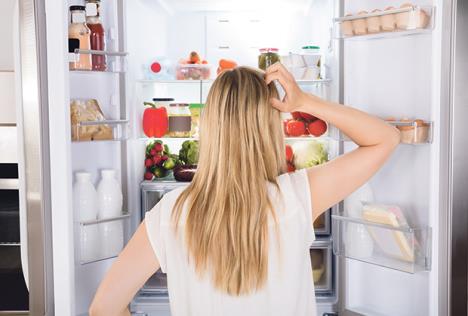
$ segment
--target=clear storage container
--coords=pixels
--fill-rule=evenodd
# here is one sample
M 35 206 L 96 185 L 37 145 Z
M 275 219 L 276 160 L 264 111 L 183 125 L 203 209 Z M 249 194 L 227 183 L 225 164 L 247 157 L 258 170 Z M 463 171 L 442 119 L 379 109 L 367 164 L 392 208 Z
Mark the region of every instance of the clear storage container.
M 172 137 L 183 137 L 181 138 L 187 137 L 187 138 L 191 136 L 191 113 L 189 109 L 189 104 L 185 103 L 174 103 L 170 104 L 169 111 L 168 115 L 169 125 L 167 136 Z
M 333 290 L 332 287 L 332 275 L 333 270 L 332 257 L 332 246 L 330 241 L 315 241 L 310 249 L 310 253 L 312 268 L 313 279 L 316 293 L 329 293 Z
M 176 80 L 205 80 L 210 79 L 211 75 L 211 66 L 207 64 L 178 64 L 176 67 Z

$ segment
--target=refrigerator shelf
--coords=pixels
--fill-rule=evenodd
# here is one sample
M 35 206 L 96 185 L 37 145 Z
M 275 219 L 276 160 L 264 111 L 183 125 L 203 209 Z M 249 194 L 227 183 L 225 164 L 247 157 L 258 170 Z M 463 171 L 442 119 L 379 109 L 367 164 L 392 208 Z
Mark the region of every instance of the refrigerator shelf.
M 142 79 L 144 80 L 139 80 L 137 81 L 138 83 L 147 85 L 154 84 L 208 84 L 213 83 L 215 79 L 195 80 L 180 80 L 172 79 L 174 80 L 168 79 L 154 80 Z M 333 81 L 330 79 L 326 79 L 306 80 L 301 79 L 295 81 L 300 85 L 310 85 L 327 84 Z
M 392 226 L 363 219 L 336 215 L 332 215 L 333 243 L 333 251 L 335 255 L 408 273 L 413 273 L 431 270 L 431 228 L 427 227 Z
M 337 18 L 334 19 L 334 33 L 336 39 L 342 39 L 365 40 L 422 34 L 432 32 L 434 25 L 435 8 L 431 6 L 412 6 L 408 7 L 385 10 L 375 10 L 370 13 L 360 13 Z
M 122 141 L 128 139 L 127 132 L 127 128 L 129 124 L 129 120 L 103 120 L 99 121 L 83 121 L 76 124 L 72 125 L 72 142 L 85 142 L 108 141 Z

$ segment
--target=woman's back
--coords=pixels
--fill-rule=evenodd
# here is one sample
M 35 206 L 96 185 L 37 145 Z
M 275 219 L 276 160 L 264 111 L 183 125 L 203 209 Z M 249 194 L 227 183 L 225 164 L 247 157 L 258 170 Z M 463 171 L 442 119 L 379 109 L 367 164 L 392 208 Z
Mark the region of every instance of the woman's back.
M 184 215 L 181 216 L 177 233 L 171 216 L 174 205 L 183 189 L 177 189 L 166 194 L 163 198 L 145 217 L 146 227 L 148 237 L 160 263 L 162 271 L 167 274 L 172 316 L 187 315 L 288 315 L 316 315 L 316 308 L 309 249 L 314 237 L 309 186 L 305 169 L 292 174 L 280 175 L 277 180 L 280 191 L 273 185 L 269 185 L 269 195 L 274 207 L 276 218 L 270 217 L 269 222 L 268 270 L 266 283 L 262 288 L 250 294 L 238 296 L 233 296 L 223 293 L 214 287 L 209 275 L 201 277 L 197 274 L 191 261 L 184 243 Z

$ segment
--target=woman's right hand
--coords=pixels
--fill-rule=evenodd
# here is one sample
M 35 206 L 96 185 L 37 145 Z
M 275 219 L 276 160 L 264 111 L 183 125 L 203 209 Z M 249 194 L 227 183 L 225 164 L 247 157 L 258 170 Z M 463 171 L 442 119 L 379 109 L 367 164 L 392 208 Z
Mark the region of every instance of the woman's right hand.
M 276 62 L 276 63 L 266 69 L 266 74 L 265 79 L 267 84 L 269 84 L 275 80 L 279 82 L 283 88 L 285 92 L 285 96 L 283 100 L 280 100 L 276 98 L 272 98 L 270 101 L 272 106 L 276 108 L 282 112 L 290 112 L 299 111 L 301 107 L 307 103 L 307 99 L 308 95 L 301 90 L 293 76 L 288 71 L 280 62 Z

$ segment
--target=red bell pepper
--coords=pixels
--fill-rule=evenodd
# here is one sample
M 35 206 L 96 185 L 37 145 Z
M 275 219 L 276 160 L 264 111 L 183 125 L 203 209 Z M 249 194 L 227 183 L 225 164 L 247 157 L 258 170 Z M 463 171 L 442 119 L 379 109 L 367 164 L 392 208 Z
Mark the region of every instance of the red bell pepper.
M 151 106 L 148 108 L 146 108 L 143 114 L 143 131 L 147 137 L 163 137 L 167 133 L 168 127 L 168 117 L 166 108 L 164 107 L 157 108 L 154 103 L 146 102 L 143 104 Z

